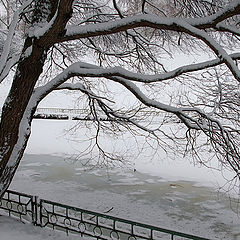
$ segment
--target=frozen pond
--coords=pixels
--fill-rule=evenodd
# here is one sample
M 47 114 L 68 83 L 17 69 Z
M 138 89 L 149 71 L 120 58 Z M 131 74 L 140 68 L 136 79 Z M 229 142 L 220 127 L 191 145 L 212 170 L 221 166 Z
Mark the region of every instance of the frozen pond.
M 223 194 L 218 193 L 210 187 L 204 187 L 193 181 L 174 181 L 167 180 L 158 176 L 154 176 L 127 168 L 119 168 L 107 170 L 95 168 L 86 170 L 78 163 L 70 163 L 63 158 L 49 155 L 25 155 L 23 160 L 12 184 L 11 189 L 24 192 L 67 204 L 124 218 L 174 230 L 185 232 L 205 237 L 211 239 L 240 239 L 240 219 L 233 211 L 230 206 L 230 199 Z

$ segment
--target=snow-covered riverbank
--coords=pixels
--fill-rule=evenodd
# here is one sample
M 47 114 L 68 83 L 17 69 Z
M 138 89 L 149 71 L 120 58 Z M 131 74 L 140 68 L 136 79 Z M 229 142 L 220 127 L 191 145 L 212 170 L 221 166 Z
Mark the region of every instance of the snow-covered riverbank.
M 4 216 L 0 216 L 0 239 L 3 240 L 44 240 L 42 239 L 49 240 L 66 240 L 66 239 L 66 235 L 64 233 L 53 231 L 50 229 L 43 229 L 39 227 L 34 227 L 33 225 L 29 224 L 25 224 L 13 218 L 11 218 Z M 84 238 L 80 238 L 75 236 L 70 236 L 68 237 L 67 238 L 69 240 L 75 240 L 79 239 L 84 240 Z
M 23 160 L 11 187 L 12 189 L 29 193 L 40 197 L 99 212 L 106 212 L 110 209 L 112 209 L 108 214 L 166 228 L 194 234 L 212 239 L 240 239 L 240 233 L 239 229 L 240 221 L 237 215 L 233 213 L 229 206 L 229 200 L 209 187 L 198 186 L 197 182 L 184 180 L 166 179 L 137 171 L 135 172 L 130 169 L 125 169 L 121 168 L 109 170 L 94 168 L 96 169 L 87 170 L 77 163 L 70 163 L 58 156 L 44 155 L 25 155 Z

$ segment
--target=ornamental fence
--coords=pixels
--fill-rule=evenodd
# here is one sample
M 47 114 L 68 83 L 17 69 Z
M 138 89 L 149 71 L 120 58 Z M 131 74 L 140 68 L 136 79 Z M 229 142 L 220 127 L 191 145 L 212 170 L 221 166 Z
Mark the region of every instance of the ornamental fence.
M 91 239 L 103 239 L 108 240 L 112 239 L 129 240 L 142 240 L 146 239 L 155 240 L 159 239 L 180 240 L 188 239 L 199 240 L 209 240 L 209 239 L 179 232 L 157 227 L 123 219 L 104 214 L 86 210 L 79 208 L 66 205 L 51 201 L 37 198 L 39 197 L 8 190 L 0 202 L 0 215 L 7 215 L 19 218 L 22 221 L 30 222 L 37 226 L 44 227 L 49 227 L 56 230 L 64 231 L 67 235 L 72 234 L 77 234 L 81 236 L 88 237 Z

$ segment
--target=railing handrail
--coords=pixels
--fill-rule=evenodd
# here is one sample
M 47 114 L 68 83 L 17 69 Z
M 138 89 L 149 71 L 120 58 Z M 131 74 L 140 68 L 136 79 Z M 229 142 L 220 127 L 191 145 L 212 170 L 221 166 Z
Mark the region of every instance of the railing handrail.
M 45 111 L 45 113 L 47 112 L 60 113 L 58 112 L 63 113 L 83 113 L 88 111 L 86 109 L 74 108 L 37 108 L 36 111 L 36 113 L 42 112 L 44 113 Z
M 8 193 L 22 196 L 24 197 L 28 197 L 33 199 L 35 196 L 28 194 L 20 192 L 19 192 L 12 190 L 7 190 L 6 193 Z
M 97 218 L 101 218 L 110 220 L 114 223 L 122 224 L 128 224 L 131 228 L 135 227 L 139 227 L 146 230 L 151 232 L 155 231 L 160 233 L 169 234 L 173 237 L 183 237 L 188 239 L 199 240 L 210 240 L 202 237 L 194 236 L 195 235 L 180 232 L 146 224 L 108 215 L 101 213 L 88 210 L 77 207 L 67 205 L 44 199 L 40 199 L 36 196 L 15 191 L 9 189 L 4 196 L 2 200 L 6 201 L 6 202 L 4 207 L 1 200 L 0 204 L 0 208 L 1 208 L 8 212 L 9 216 L 11 216 L 11 212 L 15 214 L 19 214 L 20 219 L 29 213 L 33 214 L 31 216 L 33 224 L 42 226 L 43 227 L 49 224 L 54 227 L 53 223 L 49 222 L 49 215 L 55 215 L 61 217 L 69 218 L 70 217 L 55 212 L 47 210 L 47 205 L 51 206 L 53 209 L 58 207 L 63 209 L 65 211 L 74 211 L 81 214 L 88 214 Z M 10 195 L 16 195 L 18 200 L 11 200 Z M 105 226 L 105 229 L 111 230 L 116 232 L 116 229 Z M 60 226 L 68 232 L 70 229 L 66 226 Z M 21 198 L 27 198 L 28 202 L 21 202 Z M 42 209 L 44 209 L 47 211 L 47 215 L 42 214 Z M 130 234 L 120 230 L 117 232 L 125 234 Z M 25 211 L 22 207 L 21 211 L 17 208 L 20 206 L 25 207 Z M 87 233 L 76 231 L 82 234 L 87 236 Z M 96 226 L 100 226 L 104 228 L 101 224 L 97 223 Z M 95 237 L 98 239 L 104 239 L 106 238 L 101 238 Z M 79 219 L 70 218 L 74 220 L 78 220 Z M 45 224 L 42 223 L 45 219 Z M 16 204 L 15 208 L 12 207 Z M 145 237 L 144 239 L 149 239 Z M 30 207 L 30 210 L 27 208 Z
M 48 200 L 40 199 L 40 202 L 52 204 L 52 205 L 66 208 L 77 211 L 93 215 L 100 217 L 102 217 L 116 221 L 125 223 L 141 227 L 147 228 L 158 231 L 166 233 L 171 234 L 182 237 L 190 238 L 200 240 L 210 240 L 202 237 L 197 237 L 193 235 L 176 231 L 158 227 L 151 225 L 133 221 L 109 215 L 101 213 L 88 210 L 77 207 L 67 205 Z

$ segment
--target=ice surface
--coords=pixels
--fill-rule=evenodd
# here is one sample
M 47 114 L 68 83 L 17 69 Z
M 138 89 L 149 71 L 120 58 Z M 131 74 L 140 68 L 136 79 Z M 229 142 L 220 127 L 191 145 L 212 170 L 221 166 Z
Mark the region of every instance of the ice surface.
M 229 197 L 221 193 L 217 193 L 212 187 L 196 186 L 196 182 L 187 180 L 173 179 L 165 179 L 159 176 L 123 168 L 110 170 L 102 169 L 88 169 L 81 167 L 81 163 L 71 163 L 58 156 L 44 155 L 25 155 L 25 156 L 11 186 L 11 189 L 29 193 L 47 199 L 90 210 L 104 213 L 112 209 L 108 214 L 161 227 L 173 229 L 213 239 L 223 240 L 224 239 L 240 239 L 240 233 L 239 228 L 240 220 L 236 213 L 230 207 L 230 202 Z

